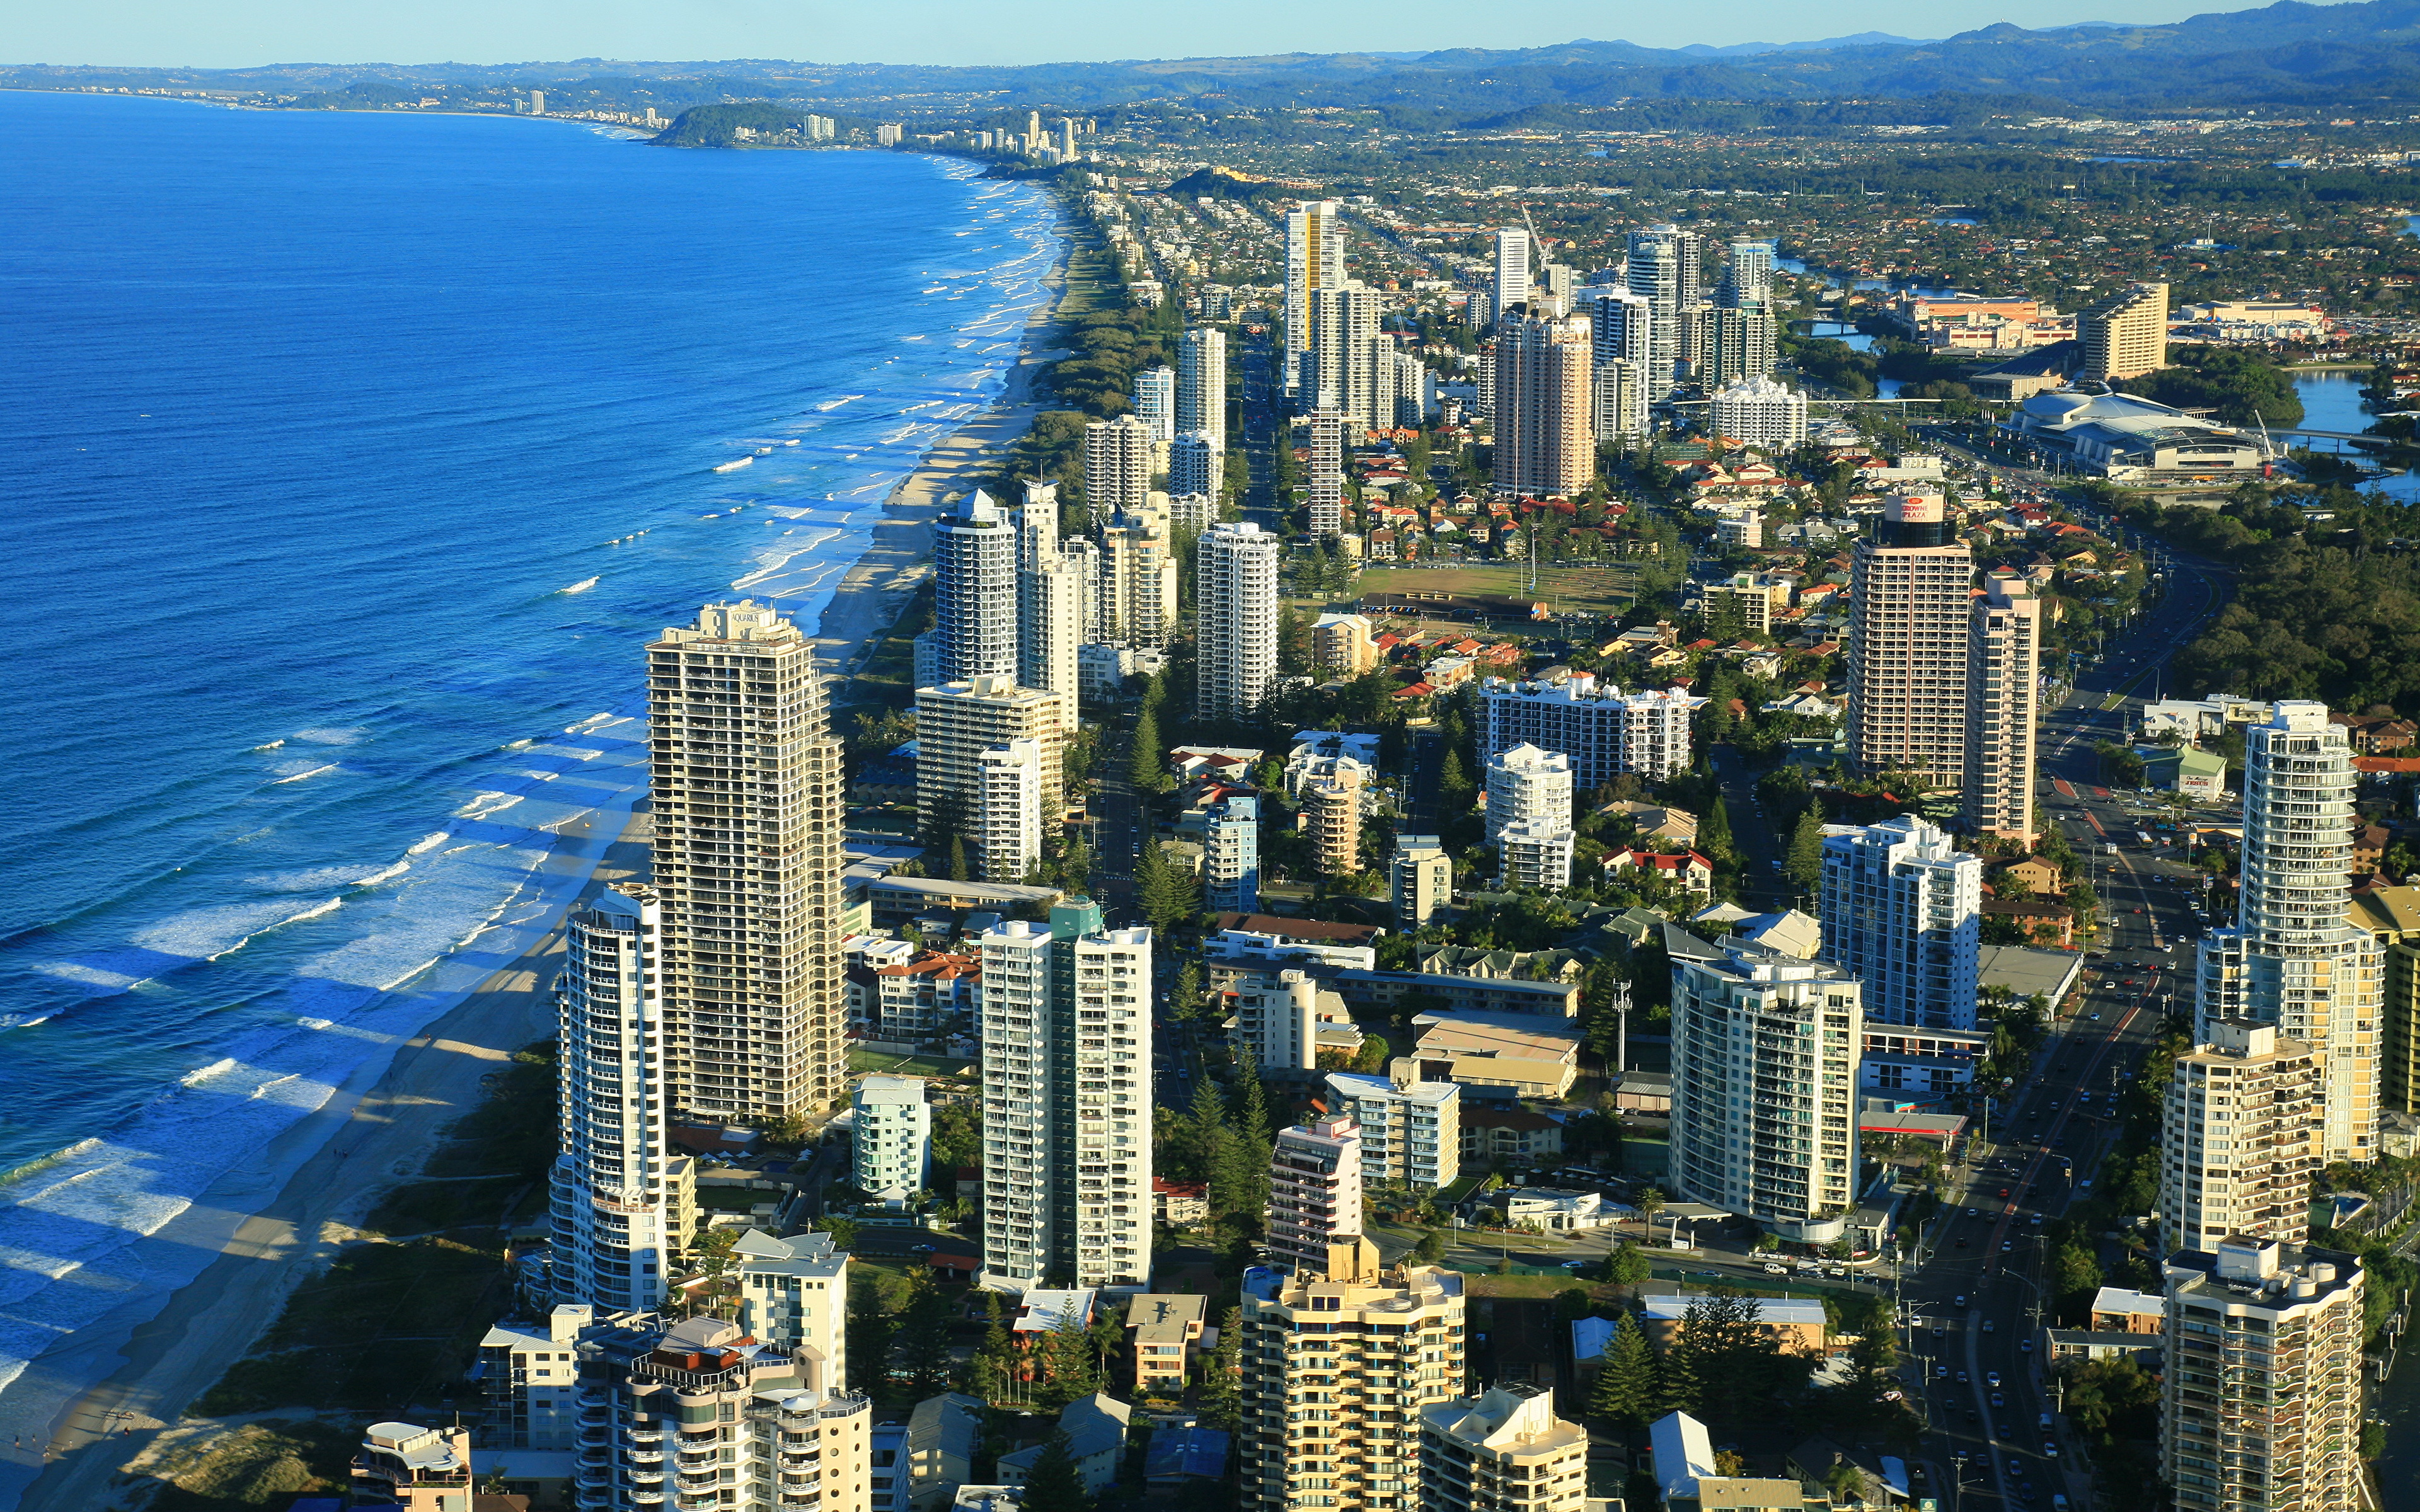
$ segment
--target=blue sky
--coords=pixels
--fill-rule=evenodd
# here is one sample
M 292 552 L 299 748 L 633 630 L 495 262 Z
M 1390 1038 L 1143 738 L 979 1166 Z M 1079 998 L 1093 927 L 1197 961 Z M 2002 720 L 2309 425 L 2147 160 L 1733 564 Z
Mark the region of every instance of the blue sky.
M 284 62 L 504 62 L 599 57 L 642 60 L 784 58 L 831 62 L 1004 63 L 1473 46 L 1519 47 L 1590 38 L 1661 46 L 1806 39 L 1875 30 L 1919 38 L 1940 37 L 2005 20 L 2034 28 L 2086 21 L 2149 23 L 2225 7 L 2157 0 L 1921 3 L 1917 0 L 1874 0 L 1851 8 L 1743 0 L 1720 7 L 1616 8 L 1599 4 L 1342 0 L 1306 7 L 1295 0 L 1226 0 L 1217 5 L 1114 0 L 79 0 L 72 4 L 18 5 L 0 37 L 0 62 L 225 67 Z

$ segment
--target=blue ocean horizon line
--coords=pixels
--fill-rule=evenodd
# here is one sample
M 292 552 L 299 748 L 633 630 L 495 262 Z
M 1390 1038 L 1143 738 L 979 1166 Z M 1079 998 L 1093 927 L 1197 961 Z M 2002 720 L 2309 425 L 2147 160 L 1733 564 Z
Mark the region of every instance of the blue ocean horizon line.
M 206 1260 L 145 1240 L 369 1065 L 474 980 L 560 908 L 557 836 L 609 821 L 644 780 L 644 746 L 614 727 L 642 709 L 642 643 L 706 601 L 752 594 L 814 624 L 867 543 L 893 486 L 939 442 L 999 398 L 1060 252 L 1050 199 L 948 160 L 894 154 L 637 153 L 585 131 L 493 131 L 474 117 L 146 110 L 143 97 L 0 95 L 18 150 L 0 176 L 24 233 L 0 247 L 0 309 L 20 339 L 21 401 L 0 418 L 0 486 L 40 505 L 0 521 L 0 586 L 19 607 L 23 698 L 0 749 L 22 778 L 20 836 L 0 874 L 0 1416 L 32 1436 L 60 1381 L 10 1389 L 26 1361 L 176 1287 Z M 0 1506 L 23 1484 L 21 1464 L 0 1468 Z M 744 472 L 709 469 L 768 446 Z

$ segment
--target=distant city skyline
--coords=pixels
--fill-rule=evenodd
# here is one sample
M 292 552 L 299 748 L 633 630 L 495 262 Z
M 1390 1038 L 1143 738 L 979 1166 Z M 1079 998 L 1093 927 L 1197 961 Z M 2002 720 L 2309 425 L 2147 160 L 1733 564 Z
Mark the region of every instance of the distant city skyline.
M 19 17 L 3 64 L 241 69 L 285 63 L 485 65 L 778 59 L 821 63 L 965 66 L 1265 55 L 1271 54 L 1542 47 L 1590 38 L 1662 48 L 1800 43 L 1869 31 L 1936 39 L 2005 22 L 2035 29 L 2084 23 L 2152 24 L 2180 20 L 2206 8 L 2180 0 L 1939 8 L 1895 0 L 1861 7 L 1853 16 L 1766 1 L 1725 11 L 1723 28 L 1694 13 L 1635 12 L 1613 21 L 1600 8 L 1561 0 L 1508 12 L 1421 0 L 1407 6 L 1345 5 L 1311 11 L 1258 0 L 1181 16 L 1085 0 L 1055 8 L 1062 24 L 1037 27 L 1026 14 L 954 0 L 921 0 L 872 9 L 760 4 L 588 5 L 566 0 L 510 0 L 501 5 L 442 0 L 405 11 L 313 6 L 291 0 L 207 9 L 183 0 L 112 0 L 101 5 Z

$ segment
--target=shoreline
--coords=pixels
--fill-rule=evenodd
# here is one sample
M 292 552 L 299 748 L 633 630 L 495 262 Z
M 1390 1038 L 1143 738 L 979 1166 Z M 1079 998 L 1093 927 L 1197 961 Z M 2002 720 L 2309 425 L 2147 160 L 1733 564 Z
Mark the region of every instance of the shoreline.
M 564 919 L 608 882 L 645 873 L 647 816 L 640 810 L 621 814 L 618 829 L 601 832 L 617 815 L 600 814 L 547 863 L 566 875 L 585 870 L 584 879 L 543 933 L 512 962 L 489 976 L 374 1069 L 365 1067 L 328 1104 L 296 1124 L 264 1152 L 268 1165 L 297 1161 L 271 1200 L 249 1213 L 198 1202 L 152 1237 L 216 1250 L 217 1256 L 147 1319 L 131 1319 L 33 1361 L 27 1374 L 77 1375 L 58 1367 L 85 1361 L 107 1373 L 80 1390 L 70 1386 L 49 1422 L 44 1468 L 22 1487 L 19 1508 L 84 1512 L 116 1504 L 115 1481 L 274 1323 L 293 1288 L 330 1260 L 388 1190 L 415 1174 L 442 1128 L 480 1105 L 489 1075 L 523 1045 L 551 1034 L 547 999 L 563 950 Z
M 828 679 L 841 682 L 852 676 L 894 624 L 931 570 L 930 523 L 954 497 L 953 486 L 985 469 L 1026 434 L 1044 407 L 1032 396 L 1041 368 L 1066 353 L 1043 345 L 1062 316 L 1075 245 L 1063 213 L 1055 218 L 1053 232 L 1063 242 L 1053 268 L 1041 281 L 1048 293 L 1030 314 L 1003 390 L 951 434 L 934 444 L 888 493 L 867 546 L 843 576 L 811 637 Z
M 0 1461 L 0 1506 L 77 1512 L 117 1505 L 128 1489 L 146 1501 L 149 1491 L 135 1465 L 277 1319 L 295 1286 L 325 1265 L 390 1189 L 412 1178 L 442 1128 L 479 1106 L 488 1076 L 522 1045 L 554 1032 L 547 999 L 562 954 L 564 918 L 607 882 L 647 874 L 644 810 L 613 809 L 589 816 L 544 863 L 572 887 L 545 928 L 520 955 L 481 980 L 386 1057 L 364 1062 L 325 1104 L 277 1137 L 253 1167 L 287 1171 L 265 1204 L 213 1203 L 209 1193 L 149 1238 L 212 1255 L 191 1278 L 155 1302 L 146 1297 L 30 1362 L 23 1379 L 43 1462 Z M 1043 365 L 1062 355 L 1043 346 L 1063 305 L 1075 244 L 1063 214 L 1053 214 L 1061 249 L 1022 333 L 1002 391 L 927 453 L 885 496 L 882 519 L 823 609 L 814 635 L 828 676 L 845 679 L 895 622 L 930 570 L 929 525 L 965 477 L 986 468 L 1029 430 L 1040 408 L 1032 392 Z

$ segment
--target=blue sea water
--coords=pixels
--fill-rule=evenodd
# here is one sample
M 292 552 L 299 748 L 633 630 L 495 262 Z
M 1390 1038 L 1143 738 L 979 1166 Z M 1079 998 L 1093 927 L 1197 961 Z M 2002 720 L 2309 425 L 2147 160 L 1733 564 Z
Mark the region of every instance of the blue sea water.
M 811 623 L 914 459 L 997 393 L 1058 247 L 1046 197 L 945 160 L 881 153 L 675 152 L 565 121 L 238 112 L 141 99 L 0 92 L 1 317 L 10 362 L 0 414 L 0 586 L 11 643 L 0 755 L 9 803 L 0 877 L 0 1420 L 23 1365 L 66 1334 L 150 1307 L 206 1259 L 146 1239 L 199 1196 L 238 1206 L 274 1188 L 247 1160 L 525 943 L 564 899 L 558 831 L 615 825 L 644 776 L 636 726 L 643 639 L 711 597 L 769 595 Z M 744 472 L 711 469 L 769 446 Z

